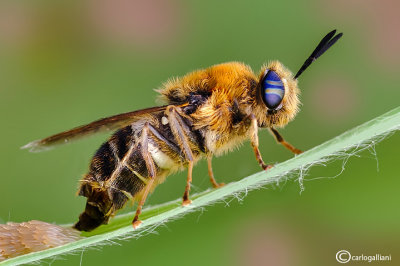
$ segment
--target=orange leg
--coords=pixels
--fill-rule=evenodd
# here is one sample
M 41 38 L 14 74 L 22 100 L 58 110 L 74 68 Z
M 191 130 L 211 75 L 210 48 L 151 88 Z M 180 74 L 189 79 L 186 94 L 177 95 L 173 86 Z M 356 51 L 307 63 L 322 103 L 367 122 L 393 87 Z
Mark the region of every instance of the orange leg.
M 286 148 L 292 152 L 292 153 L 297 154 L 301 154 L 302 152 L 302 151 L 296 148 L 289 143 L 285 141 L 280 133 L 275 129 L 271 127 L 272 128 L 269 128 L 271 133 L 273 134 L 277 142 L 281 144 Z
M 214 188 L 218 188 L 223 186 L 226 184 L 222 183 L 217 183 L 217 181 L 215 180 L 212 168 L 212 157 L 210 154 L 207 158 L 208 168 L 208 172 L 210 179 L 211 182 Z
M 149 182 L 146 184 L 144 192 L 142 197 L 138 204 L 138 205 L 135 216 L 132 222 L 132 225 L 134 229 L 138 228 L 142 222 L 143 221 L 139 220 L 139 215 L 141 214 L 142 208 L 149 193 L 153 183 L 154 183 L 154 178 L 151 178 Z
M 186 206 L 191 204 L 192 202 L 189 198 L 189 194 L 191 186 L 192 178 L 193 161 L 189 161 L 188 170 L 187 183 L 185 189 L 185 193 L 184 191 L 182 206 Z
M 142 222 L 139 219 L 139 215 L 141 214 L 142 208 L 155 180 L 156 174 L 156 168 L 154 164 L 154 162 L 148 150 L 149 127 L 149 123 L 146 123 L 142 130 L 141 138 L 142 150 L 142 156 L 145 161 L 148 172 L 150 177 L 148 182 L 145 187 L 144 190 L 143 194 L 138 204 L 138 205 L 135 216 L 132 222 L 132 225 L 135 230 Z
M 259 148 L 258 133 L 258 126 L 257 121 L 254 115 L 250 115 L 251 123 L 251 137 L 250 135 L 251 144 L 257 160 L 262 169 L 267 170 L 271 168 L 273 166 L 265 164 L 263 160 L 260 152 L 258 146 Z

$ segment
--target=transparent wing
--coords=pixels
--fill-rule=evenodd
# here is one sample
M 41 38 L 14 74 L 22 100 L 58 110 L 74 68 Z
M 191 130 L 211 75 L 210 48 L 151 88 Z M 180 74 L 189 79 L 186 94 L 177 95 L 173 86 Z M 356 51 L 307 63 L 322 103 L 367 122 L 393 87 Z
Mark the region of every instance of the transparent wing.
M 56 134 L 40 140 L 36 140 L 25 145 L 20 149 L 28 149 L 32 152 L 38 152 L 46 150 L 53 148 L 53 146 L 70 142 L 88 136 L 98 133 L 108 131 L 112 131 L 126 126 L 140 119 L 143 115 L 151 113 L 160 112 L 165 110 L 167 106 L 162 106 L 158 107 L 154 107 L 131 112 L 124 113 L 101 119 L 100 119 L 89 124 L 74 128 L 70 130 Z

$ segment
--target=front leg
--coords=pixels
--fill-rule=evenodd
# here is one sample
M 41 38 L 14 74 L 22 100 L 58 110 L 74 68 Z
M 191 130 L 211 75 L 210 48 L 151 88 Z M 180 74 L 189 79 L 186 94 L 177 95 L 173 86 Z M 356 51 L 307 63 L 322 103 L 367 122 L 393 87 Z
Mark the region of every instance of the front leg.
M 301 154 L 302 152 L 302 151 L 296 148 L 289 143 L 284 140 L 282 136 L 275 128 L 271 127 L 269 129 L 270 131 L 274 136 L 277 142 L 281 144 L 286 148 L 292 152 L 292 153 L 297 154 Z
M 253 148 L 256 158 L 259 164 L 263 170 L 267 170 L 271 168 L 273 166 L 265 164 L 263 160 L 258 147 L 259 147 L 258 130 L 258 124 L 256 119 L 254 115 L 252 113 L 249 117 L 251 120 L 250 136 L 251 144 Z

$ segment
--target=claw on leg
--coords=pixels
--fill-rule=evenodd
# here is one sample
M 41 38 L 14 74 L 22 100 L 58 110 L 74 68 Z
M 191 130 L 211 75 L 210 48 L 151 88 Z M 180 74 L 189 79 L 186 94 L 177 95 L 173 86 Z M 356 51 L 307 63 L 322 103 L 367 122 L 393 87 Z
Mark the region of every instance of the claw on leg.
M 182 205 L 183 206 L 187 206 L 191 204 L 193 202 L 189 199 L 185 199 L 187 200 L 183 200 Z
M 138 220 L 133 220 L 132 223 L 133 229 L 136 230 L 142 223 L 142 221 Z
M 272 168 L 273 168 L 273 165 L 264 165 L 263 168 L 266 172 L 267 171 Z
M 219 188 L 225 186 L 225 183 L 215 183 L 217 184 L 213 184 L 214 189 L 215 188 Z

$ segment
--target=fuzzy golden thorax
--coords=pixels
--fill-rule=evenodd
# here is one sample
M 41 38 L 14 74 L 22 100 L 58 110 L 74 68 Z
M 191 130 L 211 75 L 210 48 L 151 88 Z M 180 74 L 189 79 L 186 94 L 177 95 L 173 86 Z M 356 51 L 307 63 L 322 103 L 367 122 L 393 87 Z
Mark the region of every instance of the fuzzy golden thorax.
M 168 81 L 158 91 L 161 95 L 161 99 L 168 104 L 177 105 L 187 103 L 191 104 L 193 100 L 201 99 L 196 109 L 187 116 L 192 122 L 194 130 L 200 130 L 205 138 L 206 145 L 210 152 L 223 153 L 232 149 L 249 137 L 250 121 L 252 116 L 256 117 L 258 127 L 281 127 L 287 124 L 297 113 L 299 103 L 297 81 L 292 78 L 292 73 L 284 68 L 279 62 L 275 61 L 263 67 L 259 77 L 256 76 L 249 66 L 238 62 L 232 62 L 215 65 L 206 69 L 194 71 L 180 78 L 175 78 Z M 271 114 L 261 97 L 261 85 L 266 69 L 274 70 L 281 78 L 285 88 L 285 92 L 282 102 L 282 107 Z
M 175 78 L 167 81 L 158 91 L 161 95 L 160 98 L 169 104 L 180 104 L 188 101 L 190 95 L 197 94 L 205 95 L 207 100 L 192 116 L 196 121 L 196 128 L 201 128 L 206 126 L 210 129 L 223 131 L 232 130 L 236 125 L 237 119 L 254 114 L 260 127 L 281 127 L 285 125 L 294 118 L 298 111 L 298 107 L 300 103 L 298 98 L 299 92 L 297 85 L 297 80 L 293 79 L 292 73 L 288 70 L 278 61 L 274 61 L 262 66 L 258 79 L 250 67 L 242 63 L 237 62 L 233 62 L 216 65 L 206 69 L 192 72 L 180 78 Z M 282 108 L 273 112 L 268 113 L 268 109 L 261 98 L 261 82 L 267 69 L 275 71 L 281 78 L 285 88 L 285 94 L 282 101 Z

